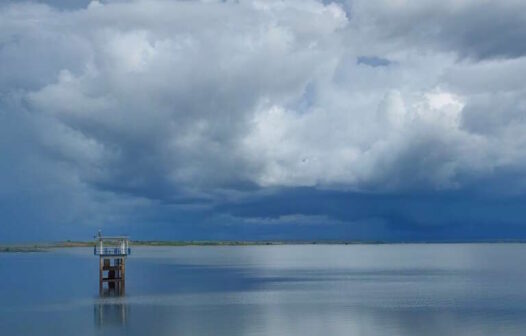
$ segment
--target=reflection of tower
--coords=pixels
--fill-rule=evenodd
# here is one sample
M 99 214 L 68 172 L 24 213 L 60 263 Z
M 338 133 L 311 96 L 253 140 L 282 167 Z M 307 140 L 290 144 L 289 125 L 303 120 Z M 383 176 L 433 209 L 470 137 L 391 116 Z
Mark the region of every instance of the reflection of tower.
M 94 250 L 94 254 L 100 256 L 99 267 L 99 294 L 102 296 L 119 296 L 125 294 L 125 263 L 127 255 L 131 254 L 131 250 L 129 247 L 129 238 L 124 236 L 110 237 L 103 237 L 100 231 L 96 237 L 97 241 Z
M 95 321 L 96 325 L 100 327 L 107 326 L 119 326 L 117 325 L 125 326 L 127 322 L 128 308 L 126 304 L 122 303 L 111 303 L 99 302 L 94 305 L 94 313 Z

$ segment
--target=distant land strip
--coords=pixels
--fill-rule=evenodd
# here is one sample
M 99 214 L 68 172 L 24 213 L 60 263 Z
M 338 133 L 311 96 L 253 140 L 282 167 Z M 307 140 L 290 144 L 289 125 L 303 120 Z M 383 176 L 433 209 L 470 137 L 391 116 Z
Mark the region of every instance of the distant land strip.
M 197 246 L 256 246 L 279 245 L 369 245 L 392 244 L 476 244 L 521 243 L 526 243 L 526 240 L 504 240 L 483 240 L 461 241 L 401 241 L 397 242 L 385 241 L 362 241 L 358 240 L 354 241 L 324 240 L 286 240 L 280 241 L 276 240 L 268 241 L 205 241 L 170 241 L 140 240 L 130 241 L 131 246 L 150 247 L 174 247 Z M 10 244 L 0 244 L 0 253 L 16 253 L 39 252 L 45 252 L 59 248 L 88 247 L 94 247 L 96 243 L 93 241 L 67 241 L 44 243 Z

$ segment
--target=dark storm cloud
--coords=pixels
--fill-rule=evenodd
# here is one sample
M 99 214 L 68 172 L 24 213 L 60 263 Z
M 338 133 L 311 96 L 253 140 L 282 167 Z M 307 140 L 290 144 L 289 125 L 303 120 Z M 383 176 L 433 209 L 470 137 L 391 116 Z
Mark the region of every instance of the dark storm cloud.
M 56 238 L 85 235 L 99 227 L 148 237 L 209 238 L 218 239 L 299 238 L 428 239 L 432 237 L 490 237 L 500 227 L 509 236 L 522 234 L 518 205 L 524 194 L 526 158 L 525 85 L 521 75 L 526 67 L 524 55 L 524 5 L 520 2 L 428 1 L 424 2 L 374 1 L 331 2 L 305 1 L 143 1 L 67 2 L 49 0 L 38 2 L 0 2 L 0 207 L 4 216 L 0 240 Z M 470 226 L 479 224 L 485 233 L 477 236 Z
M 522 207 L 526 196 L 503 197 L 481 196 L 472 192 L 452 191 L 433 193 L 422 192 L 418 193 L 368 194 L 352 192 L 321 190 L 310 188 L 290 188 L 265 197 L 245 201 L 235 205 L 228 205 L 215 210 L 227 212 L 237 218 L 259 218 L 259 224 L 275 234 L 286 233 L 289 238 L 294 236 L 287 231 L 292 227 L 297 230 L 291 222 L 305 229 L 310 235 L 311 239 L 317 235 L 325 235 L 329 239 L 350 240 L 354 239 L 395 241 L 402 240 L 410 241 L 425 240 L 430 241 L 511 238 L 522 239 L 526 238 L 526 227 L 522 226 L 523 220 Z M 317 226 L 309 227 L 309 219 L 328 215 Z M 268 228 L 270 219 L 274 219 L 274 227 Z M 304 214 L 293 220 L 295 214 Z M 287 228 L 287 218 L 291 219 Z M 275 225 L 281 221 L 283 225 Z
M 359 56 L 357 60 L 358 65 L 359 64 L 363 64 L 375 67 L 378 66 L 387 66 L 391 63 L 389 60 L 374 56 Z
M 521 1 L 503 1 L 499 2 L 489 1 L 415 1 L 405 2 L 382 0 L 376 1 L 349 1 L 350 12 L 352 17 L 358 21 L 358 29 L 371 28 L 380 38 L 396 40 L 401 43 L 407 43 L 408 47 L 423 47 L 434 45 L 444 49 L 456 52 L 462 57 L 471 57 L 477 59 L 500 58 L 516 58 L 526 55 L 526 45 L 522 42 L 526 37 L 526 28 L 523 24 L 526 20 L 526 5 Z

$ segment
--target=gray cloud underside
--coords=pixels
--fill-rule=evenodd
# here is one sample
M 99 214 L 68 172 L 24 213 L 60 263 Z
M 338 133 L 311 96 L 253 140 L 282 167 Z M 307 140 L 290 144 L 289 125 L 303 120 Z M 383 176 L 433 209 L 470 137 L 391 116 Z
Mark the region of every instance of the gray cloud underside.
M 466 192 L 481 198 L 496 193 L 505 197 L 521 197 L 525 192 L 526 144 L 526 43 L 526 4 L 521 1 L 423 1 L 411 3 L 382 0 L 337 2 L 292 1 L 171 1 L 91 2 L 65 6 L 62 1 L 34 3 L 4 2 L 0 3 L 0 200 L 5 219 L 4 234 L 11 237 L 47 229 L 68 230 L 73 224 L 88 228 L 149 220 L 171 221 L 181 217 L 190 222 L 194 211 L 209 211 L 211 217 L 232 216 L 228 206 L 278 193 L 281 188 L 307 188 L 369 194 Z M 288 221 L 308 222 L 299 209 L 275 215 Z M 329 213 L 313 214 L 315 221 L 335 217 Z

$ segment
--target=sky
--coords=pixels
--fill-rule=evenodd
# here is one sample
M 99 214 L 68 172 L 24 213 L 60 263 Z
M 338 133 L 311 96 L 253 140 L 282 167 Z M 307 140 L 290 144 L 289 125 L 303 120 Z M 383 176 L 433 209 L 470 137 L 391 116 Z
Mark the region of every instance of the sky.
M 136 0 L 100 1 L 67 0 L 16 1 L 0 0 L 0 242 L 88 240 L 100 229 L 110 234 L 129 234 L 134 239 L 183 240 L 299 240 L 456 241 L 526 239 L 526 2 L 518 0 L 493 1 L 479 0 L 371 0 L 325 1 L 305 0 L 173 1 Z

